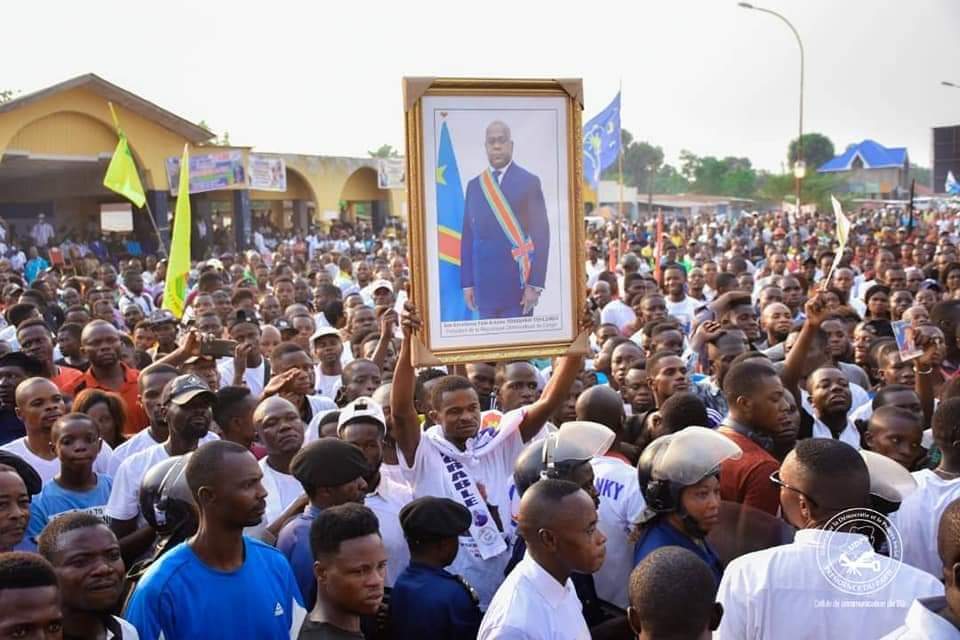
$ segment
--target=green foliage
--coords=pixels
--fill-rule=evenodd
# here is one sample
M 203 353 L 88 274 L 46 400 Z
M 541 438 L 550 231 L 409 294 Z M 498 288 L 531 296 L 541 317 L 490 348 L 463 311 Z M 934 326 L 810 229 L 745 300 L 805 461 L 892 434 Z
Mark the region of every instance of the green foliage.
M 808 170 L 812 171 L 835 156 L 835 150 L 832 141 L 824 135 L 819 133 L 806 133 L 802 135 L 803 148 L 802 153 L 804 162 L 806 163 Z M 797 156 L 797 139 L 795 138 L 789 143 L 787 157 L 790 168 L 795 163 Z
M 399 151 L 393 148 L 392 145 L 384 144 L 374 151 L 367 151 L 371 158 L 393 158 L 400 157 Z
M 838 199 L 844 200 L 838 192 L 842 180 L 834 175 L 813 173 L 804 178 L 801 184 L 801 200 L 803 204 L 815 203 L 820 211 L 832 211 L 830 200 L 830 195 L 837 195 Z M 793 202 L 795 198 L 795 178 L 790 174 L 779 175 L 763 173 L 762 186 L 755 194 L 757 198 L 779 204 L 781 202 Z
M 10 89 L 0 90 L 0 104 L 7 102 L 13 99 L 15 92 Z
M 213 139 L 211 140 L 210 144 L 225 146 L 230 146 L 230 136 L 228 131 L 226 131 L 221 135 L 217 135 L 212 127 L 202 118 L 197 125 L 215 134 Z

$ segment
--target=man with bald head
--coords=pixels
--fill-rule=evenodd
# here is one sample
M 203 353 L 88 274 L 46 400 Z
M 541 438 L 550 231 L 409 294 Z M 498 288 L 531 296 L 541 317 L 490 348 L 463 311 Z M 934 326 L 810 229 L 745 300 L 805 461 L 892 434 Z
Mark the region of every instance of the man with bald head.
M 149 424 L 149 420 L 140 402 L 138 385 L 139 371 L 129 367 L 120 360 L 120 333 L 114 326 L 104 320 L 94 320 L 85 326 L 81 335 L 81 354 L 90 363 L 90 367 L 76 380 L 65 388 L 67 395 L 73 396 L 85 389 L 98 389 L 118 394 L 124 399 L 127 409 L 123 432 L 124 436 L 132 436 L 144 428 Z
M 629 459 L 620 451 L 625 417 L 624 405 L 620 395 L 608 386 L 598 385 L 583 392 L 577 400 L 576 409 L 577 420 L 595 422 L 608 427 L 614 432 L 615 438 L 604 455 L 594 456 L 590 461 L 594 473 L 595 485 L 600 501 L 598 509 L 599 528 L 607 539 L 607 552 L 603 565 L 595 574 L 594 581 L 598 597 L 621 608 L 628 606 L 628 579 L 633 563 L 633 545 L 629 536 L 646 505 L 640 489 L 636 470 Z
M 272 523 L 304 492 L 301 484 L 290 472 L 290 463 L 293 457 L 302 447 L 304 440 L 304 426 L 298 409 L 288 400 L 278 396 L 273 396 L 262 400 L 253 412 L 253 422 L 261 442 L 267 450 L 267 455 L 258 462 L 263 474 L 262 482 L 267 494 L 266 501 L 265 522 Z
M 527 544 L 527 551 L 523 559 L 507 577 L 496 593 L 483 619 L 477 640 L 513 637 L 531 640 L 572 640 L 591 637 L 582 612 L 582 607 L 570 578 L 571 573 L 593 574 L 603 565 L 606 539 L 597 526 L 598 518 L 593 499 L 575 483 L 566 480 L 542 479 L 532 485 L 522 495 L 518 519 L 519 532 Z
M 546 270 L 550 246 L 549 223 L 540 178 L 513 162 L 514 144 L 509 126 L 500 120 L 488 124 L 485 134 L 485 147 L 489 166 L 467 184 L 461 241 L 461 285 L 465 302 L 471 310 L 478 311 L 480 319 L 531 316 L 546 285 Z
M 936 577 L 874 551 L 873 543 L 885 542 L 886 528 L 870 524 L 869 518 L 856 518 L 856 513 L 877 514 L 866 510 L 870 503 L 870 473 L 857 450 L 843 442 L 825 438 L 801 439 L 771 479 L 779 488 L 783 518 L 799 529 L 793 542 L 740 556 L 726 566 L 716 599 L 723 605 L 723 618 L 714 638 L 741 640 L 796 637 L 797 624 L 802 624 L 804 638 L 879 638 L 902 624 L 908 603 L 917 598 L 942 595 L 943 587 Z M 852 557 L 863 568 L 857 578 L 846 569 Z M 871 593 L 859 594 L 855 585 L 865 584 L 871 575 L 878 578 L 870 583 Z M 824 601 L 844 600 L 844 606 L 823 610 Z
M 766 348 L 772 348 L 785 342 L 793 326 L 793 314 L 789 307 L 781 302 L 772 302 L 764 307 L 761 314 L 760 325 L 766 337 Z
M 15 395 L 16 411 L 25 426 L 26 435 L 6 444 L 1 448 L 22 458 L 32 466 L 40 476 L 44 484 L 49 483 L 60 471 L 60 462 L 53 450 L 51 443 L 51 429 L 55 421 L 66 413 L 63 394 L 53 382 L 46 378 L 32 377 L 25 380 L 17 386 Z M 107 474 L 111 453 L 110 447 L 104 442 L 94 464 L 94 469 L 97 473 Z

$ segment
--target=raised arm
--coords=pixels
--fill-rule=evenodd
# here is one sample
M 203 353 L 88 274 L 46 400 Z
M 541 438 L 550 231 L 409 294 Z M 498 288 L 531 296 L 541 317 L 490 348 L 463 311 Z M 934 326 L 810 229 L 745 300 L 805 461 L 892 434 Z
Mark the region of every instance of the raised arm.
M 787 391 L 793 394 L 797 400 L 800 407 L 799 380 L 803 376 L 808 354 L 821 324 L 823 318 L 827 312 L 826 307 L 819 295 L 807 301 L 805 305 L 805 312 L 806 318 L 797 339 L 786 358 L 783 370 L 780 375 L 783 385 Z
M 394 330 L 397 320 L 397 314 L 391 307 L 382 312 L 379 319 L 380 331 L 380 337 L 378 341 L 374 352 L 371 357 L 372 361 L 382 368 L 394 336 Z
M 409 465 L 413 465 L 420 440 L 421 432 L 414 401 L 416 377 L 411 359 L 412 353 L 412 342 L 415 331 L 419 328 L 420 322 L 416 307 L 410 302 L 406 302 L 401 319 L 403 333 L 403 339 L 394 374 L 390 403 L 394 427 L 394 437 L 400 451 Z
M 528 408 L 519 428 L 523 442 L 529 442 L 541 430 L 544 425 L 563 403 L 569 395 L 570 389 L 582 369 L 584 360 L 583 356 L 577 355 L 572 356 L 568 355 L 559 359 L 558 364 L 544 390 L 540 398 Z

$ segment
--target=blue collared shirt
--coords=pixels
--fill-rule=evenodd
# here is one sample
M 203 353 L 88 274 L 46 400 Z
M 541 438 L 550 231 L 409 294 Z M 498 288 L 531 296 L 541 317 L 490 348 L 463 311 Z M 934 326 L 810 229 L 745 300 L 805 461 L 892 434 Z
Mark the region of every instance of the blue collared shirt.
M 313 569 L 314 559 L 310 546 L 309 533 L 311 524 L 321 511 L 319 507 L 309 504 L 301 514 L 286 524 L 278 535 L 277 548 L 287 559 L 293 571 L 297 583 L 303 596 L 306 609 L 311 610 L 316 600 L 317 585 Z

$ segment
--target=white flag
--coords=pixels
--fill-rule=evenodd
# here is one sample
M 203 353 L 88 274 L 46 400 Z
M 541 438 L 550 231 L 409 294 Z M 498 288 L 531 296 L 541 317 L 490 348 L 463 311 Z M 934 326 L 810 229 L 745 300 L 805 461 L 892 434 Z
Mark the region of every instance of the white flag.
M 836 228 L 837 236 L 840 246 L 838 253 L 842 253 L 848 242 L 850 227 L 850 222 L 843 212 L 841 204 L 835 197 L 831 195 L 831 199 L 834 212 L 836 219 Z

